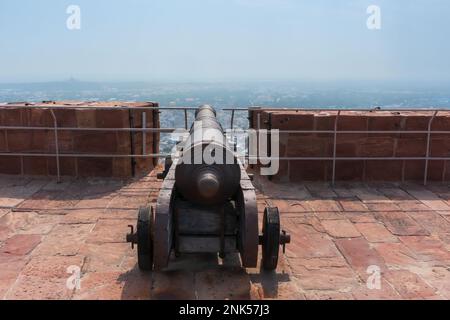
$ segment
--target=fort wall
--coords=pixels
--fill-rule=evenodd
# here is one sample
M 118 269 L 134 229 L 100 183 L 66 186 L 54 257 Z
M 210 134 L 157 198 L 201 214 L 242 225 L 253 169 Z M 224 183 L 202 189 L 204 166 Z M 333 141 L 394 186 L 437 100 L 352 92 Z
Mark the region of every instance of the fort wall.
M 144 146 L 142 132 L 131 132 L 126 128 L 142 128 L 144 111 L 146 128 L 159 128 L 159 114 L 157 110 L 138 110 L 143 107 L 157 107 L 157 103 L 79 102 L 72 102 L 64 101 L 58 102 L 51 101 L 37 104 L 21 103 L 9 104 L 0 106 L 0 127 L 14 126 L 20 129 L 0 129 L 0 174 L 42 175 L 57 176 L 57 167 L 56 156 L 25 156 L 20 153 L 47 154 L 56 154 L 56 138 L 58 142 L 60 175 L 66 176 L 128 177 L 143 174 L 151 170 L 156 159 L 139 157 L 110 157 L 106 155 L 126 155 L 135 154 L 142 155 Z M 146 132 L 145 137 L 145 153 L 158 153 L 159 145 L 159 134 L 154 132 Z M 125 130 L 111 131 L 88 130 L 96 128 L 100 129 L 113 128 L 119 128 Z M 52 128 L 48 130 L 32 130 L 33 127 Z M 57 139 L 55 135 L 55 121 L 58 128 Z M 79 128 L 87 130 L 67 130 L 67 128 Z M 83 154 L 79 157 L 71 157 L 70 154 Z M 122 107 L 132 107 L 133 109 L 126 109 Z M 15 156 L 8 153 L 19 154 Z
M 450 111 L 392 111 L 340 111 L 338 116 L 338 111 L 296 111 L 261 108 L 253 108 L 249 110 L 250 127 L 256 129 L 280 129 L 280 170 L 271 179 L 282 181 L 331 181 L 335 172 L 335 180 L 354 181 L 407 181 L 411 180 L 424 181 L 425 171 L 428 181 L 450 181 L 450 161 L 441 158 L 450 158 Z M 347 158 L 370 158 L 383 158 L 383 160 L 360 160 Z M 300 156 L 311 159 L 299 160 Z M 303 132 L 300 133 L 291 132 L 295 130 Z M 317 159 L 324 156 L 326 160 Z M 429 160 L 424 159 L 428 154 Z

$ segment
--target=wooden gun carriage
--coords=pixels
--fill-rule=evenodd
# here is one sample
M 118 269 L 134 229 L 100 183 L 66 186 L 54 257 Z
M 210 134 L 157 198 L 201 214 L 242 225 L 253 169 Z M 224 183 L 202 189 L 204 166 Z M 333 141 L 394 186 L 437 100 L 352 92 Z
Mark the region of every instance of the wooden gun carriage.
M 268 207 L 264 210 L 262 234 L 258 231 L 258 210 L 255 189 L 243 165 L 225 139 L 224 131 L 217 119 L 215 110 L 211 106 L 203 105 L 196 110 L 195 119 L 188 136 L 181 144 L 179 154 L 173 159 L 166 159 L 164 172 L 158 177 L 164 179 L 155 207 L 141 207 L 138 213 L 137 230 L 127 235 L 127 241 L 137 245 L 139 267 L 143 270 L 161 270 L 168 266 L 172 251 L 177 255 L 187 253 L 218 253 L 222 259 L 226 254 L 239 252 L 242 266 L 246 268 L 257 267 L 258 246 L 262 244 L 262 268 L 273 271 L 277 266 L 280 246 L 290 242 L 290 236 L 285 232 L 280 230 L 279 210 L 275 207 Z

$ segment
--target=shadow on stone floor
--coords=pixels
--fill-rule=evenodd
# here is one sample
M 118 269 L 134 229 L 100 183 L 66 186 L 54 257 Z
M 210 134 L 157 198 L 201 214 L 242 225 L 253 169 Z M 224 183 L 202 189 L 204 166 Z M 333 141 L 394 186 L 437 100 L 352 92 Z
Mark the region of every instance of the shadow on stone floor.
M 259 274 L 253 274 L 250 276 L 252 283 L 259 283 L 262 288 L 264 298 L 274 298 L 272 299 L 278 298 L 279 293 L 278 290 L 280 282 L 290 282 L 291 280 L 289 274 L 285 273 L 278 273 L 275 271 L 268 271 L 261 269 Z
M 255 298 L 252 294 L 252 282 L 259 283 L 264 293 L 264 297 L 276 298 L 278 294 L 278 282 L 290 281 L 288 274 L 278 274 L 274 272 L 262 272 L 258 274 L 251 274 L 255 269 L 247 269 L 241 267 L 238 254 L 229 254 L 223 261 L 214 254 L 186 254 L 176 258 L 172 257 L 167 269 L 163 271 L 145 272 L 140 271 L 137 266 L 120 276 L 120 280 L 124 282 L 122 294 L 122 299 L 130 299 L 185 300 L 197 300 L 210 299 L 223 300 L 227 299 L 238 300 Z

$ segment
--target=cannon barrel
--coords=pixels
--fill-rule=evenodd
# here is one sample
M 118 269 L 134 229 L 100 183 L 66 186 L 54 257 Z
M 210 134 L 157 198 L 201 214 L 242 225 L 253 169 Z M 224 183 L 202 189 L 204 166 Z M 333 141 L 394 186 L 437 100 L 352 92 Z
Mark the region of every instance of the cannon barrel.
M 216 111 L 210 105 L 203 105 L 198 108 L 195 113 L 195 120 L 191 127 L 189 135 L 183 146 L 181 160 L 177 165 L 175 172 L 175 184 L 178 192 L 189 201 L 201 205 L 217 205 L 223 203 L 236 193 L 240 183 L 240 167 L 232 149 L 228 146 L 223 129 L 216 117 Z

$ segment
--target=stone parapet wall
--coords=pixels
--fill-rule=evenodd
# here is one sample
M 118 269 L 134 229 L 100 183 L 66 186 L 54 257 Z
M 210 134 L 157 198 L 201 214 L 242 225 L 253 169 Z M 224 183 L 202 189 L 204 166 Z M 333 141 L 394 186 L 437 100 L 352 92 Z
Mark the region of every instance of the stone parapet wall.
M 0 106 L 0 127 L 8 126 L 25 127 L 21 130 L 11 129 L 0 129 L 0 153 L 22 153 L 55 154 L 56 148 L 55 130 L 32 130 L 31 127 L 54 127 L 54 120 L 49 109 L 45 109 L 41 107 L 54 107 L 53 111 L 56 118 L 58 128 L 142 128 L 142 110 L 118 108 L 123 107 L 158 107 L 157 103 L 148 102 L 142 103 L 100 102 L 71 102 L 67 101 L 57 102 L 50 101 L 36 104 L 18 103 Z M 83 154 L 114 155 L 143 154 L 142 132 L 118 131 L 82 131 L 58 130 L 58 145 L 60 154 Z M 80 176 L 125 177 L 143 174 L 150 171 L 158 159 L 146 158 L 94 157 L 70 157 L 60 156 L 60 173 L 64 176 Z M 40 156 L 22 156 L 0 155 L 0 174 L 46 175 L 52 176 L 57 174 L 56 157 Z M 159 133 L 147 132 L 146 137 L 146 154 L 158 153 L 159 147 Z M 146 109 L 146 128 L 159 128 L 159 111 Z
M 434 111 L 342 111 L 339 115 L 337 123 L 336 148 L 336 157 L 393 157 L 388 160 L 336 160 L 335 173 L 335 180 L 376 181 L 397 181 L 424 180 L 425 160 L 410 160 L 394 158 L 426 157 L 428 133 L 401 133 L 397 131 L 427 131 Z M 334 149 L 334 133 L 320 133 L 316 131 L 334 130 L 338 111 L 297 111 L 254 108 L 249 111 L 250 128 L 280 129 L 280 157 L 333 157 Z M 331 181 L 333 172 L 333 160 L 280 160 L 280 171 L 272 179 L 283 181 Z M 450 134 L 440 133 L 436 131 L 450 131 L 450 111 L 439 111 L 431 122 L 431 130 L 429 150 L 429 157 L 450 157 Z M 450 160 L 429 160 L 426 179 L 434 181 L 450 181 Z M 306 130 L 312 132 L 302 133 L 292 133 L 287 130 Z M 343 133 L 339 131 L 370 131 L 368 132 Z M 377 133 L 377 131 L 393 131 L 388 133 Z

